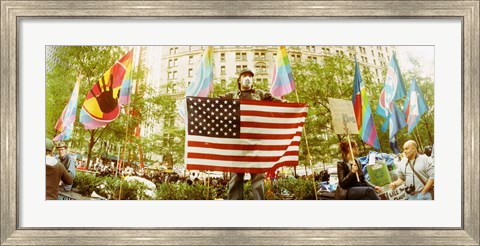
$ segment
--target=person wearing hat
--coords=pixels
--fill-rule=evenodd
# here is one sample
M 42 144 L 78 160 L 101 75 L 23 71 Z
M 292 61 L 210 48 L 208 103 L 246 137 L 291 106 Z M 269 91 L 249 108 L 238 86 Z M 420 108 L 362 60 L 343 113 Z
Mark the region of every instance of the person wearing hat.
M 47 138 L 45 143 L 46 145 L 46 200 L 58 200 L 59 185 L 58 185 L 61 180 L 64 184 L 73 185 L 73 178 L 66 169 L 56 158 L 52 156 L 52 154 L 54 147 L 53 141 Z
M 63 165 L 67 170 L 70 175 L 75 179 L 76 173 L 75 169 L 76 165 L 75 160 L 72 155 L 71 157 L 68 153 L 68 148 L 65 142 L 61 141 L 59 142 L 58 142 L 56 147 L 59 153 L 58 159 Z M 72 186 L 64 183 L 63 187 L 66 191 L 70 191 Z
M 262 90 L 256 89 L 254 87 L 254 81 L 253 79 L 254 75 L 253 71 L 249 69 L 245 69 L 240 72 L 238 76 L 237 82 L 238 86 L 238 91 L 228 93 L 221 98 L 228 99 L 238 99 L 259 100 L 276 101 L 281 102 L 281 99 L 273 96 L 269 93 Z M 243 200 L 244 192 L 244 177 L 245 173 L 232 173 L 229 184 L 228 196 L 229 200 Z M 255 200 L 264 200 L 264 188 L 263 181 L 265 178 L 265 173 L 251 173 L 251 179 L 252 195 Z

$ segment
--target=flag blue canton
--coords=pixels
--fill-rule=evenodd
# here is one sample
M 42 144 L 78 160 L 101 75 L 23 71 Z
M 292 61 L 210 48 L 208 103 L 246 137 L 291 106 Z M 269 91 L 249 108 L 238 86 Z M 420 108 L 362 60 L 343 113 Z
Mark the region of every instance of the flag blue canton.
M 224 138 L 240 138 L 240 104 L 239 100 L 233 100 L 192 97 L 187 97 L 188 127 L 188 134 L 193 135 Z

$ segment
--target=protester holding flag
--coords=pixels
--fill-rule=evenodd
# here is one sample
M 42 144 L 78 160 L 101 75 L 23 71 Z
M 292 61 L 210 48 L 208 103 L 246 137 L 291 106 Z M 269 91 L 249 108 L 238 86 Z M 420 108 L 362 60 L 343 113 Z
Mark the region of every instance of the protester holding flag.
M 362 170 L 360 162 L 354 156 L 359 154 L 357 143 L 355 141 L 342 141 L 339 146 L 342 156 L 342 160 L 337 163 L 337 173 L 339 182 L 335 196 L 335 199 L 360 200 L 380 200 L 380 199 L 376 192 L 381 192 L 381 187 L 372 184 L 366 180 Z M 356 173 L 358 173 L 359 181 L 357 180 Z
M 258 100 L 279 101 L 283 101 L 278 98 L 273 96 L 269 93 L 262 90 L 254 89 L 254 80 L 253 82 L 254 73 L 249 68 L 240 72 L 237 81 L 239 92 L 230 92 L 226 94 L 223 98 L 230 99 L 239 99 Z M 244 194 L 244 177 L 245 173 L 232 173 L 229 184 L 229 200 L 243 200 Z M 251 183 L 253 198 L 256 200 L 264 200 L 264 190 L 263 181 L 265 178 L 265 173 L 251 173 Z
M 433 159 L 425 155 L 418 154 L 417 143 L 412 140 L 407 140 L 403 146 L 406 158 L 402 159 L 398 166 L 398 179 L 390 184 L 390 188 L 394 189 L 405 182 L 406 187 L 406 191 L 408 195 L 408 200 L 433 200 L 434 172 L 434 163 Z

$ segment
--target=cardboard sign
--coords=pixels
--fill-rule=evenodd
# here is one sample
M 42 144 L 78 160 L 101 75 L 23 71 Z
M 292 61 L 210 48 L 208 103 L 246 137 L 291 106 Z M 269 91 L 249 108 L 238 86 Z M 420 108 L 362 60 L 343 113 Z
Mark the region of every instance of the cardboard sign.
M 339 99 L 329 98 L 329 102 L 332 118 L 332 122 L 334 130 L 336 134 L 346 134 L 346 128 L 349 134 L 358 134 L 357 122 L 354 114 L 353 105 L 351 101 Z
M 381 197 L 386 199 L 387 200 L 406 200 L 407 198 L 407 194 L 405 191 L 406 186 L 403 184 L 394 189 L 391 189 L 385 190 Z

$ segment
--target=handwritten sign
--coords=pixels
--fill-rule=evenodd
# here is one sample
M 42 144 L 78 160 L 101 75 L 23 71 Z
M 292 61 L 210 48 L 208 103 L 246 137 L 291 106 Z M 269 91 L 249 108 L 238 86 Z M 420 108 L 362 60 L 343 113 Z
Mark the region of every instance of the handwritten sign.
M 351 101 L 339 99 L 329 98 L 329 103 L 332 116 L 332 121 L 334 130 L 336 134 L 345 134 L 347 129 L 349 134 L 358 134 L 357 122 L 354 114 L 353 105 Z
M 395 189 L 393 189 L 385 190 L 384 194 L 383 194 L 387 200 L 406 200 L 407 198 L 407 194 L 405 190 L 406 186 L 404 184 L 400 186 L 399 186 Z

